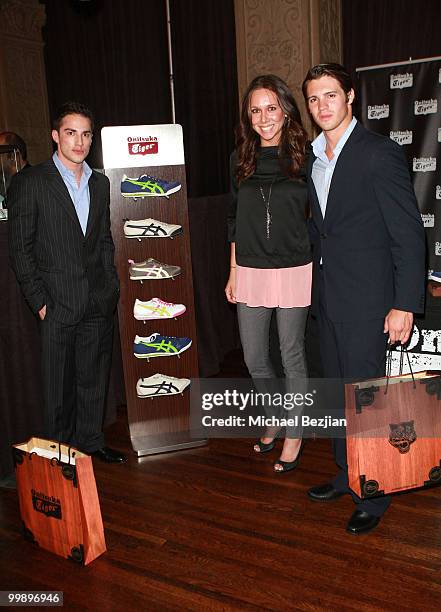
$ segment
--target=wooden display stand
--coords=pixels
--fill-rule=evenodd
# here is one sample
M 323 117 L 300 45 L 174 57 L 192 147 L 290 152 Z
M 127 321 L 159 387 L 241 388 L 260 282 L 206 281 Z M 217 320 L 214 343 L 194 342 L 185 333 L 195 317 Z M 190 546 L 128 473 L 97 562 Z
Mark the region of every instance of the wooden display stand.
M 129 428 L 133 449 L 140 456 L 205 445 L 206 440 L 192 439 L 190 435 L 190 392 L 188 388 L 181 394 L 151 398 L 139 398 L 135 390 L 138 379 L 158 373 L 179 378 L 195 378 L 199 377 L 191 259 L 182 129 L 180 125 L 159 125 L 103 128 L 102 135 L 105 173 L 110 181 L 110 209 L 112 233 L 115 245 L 115 262 L 120 280 L 121 292 L 118 311 Z M 136 358 L 133 353 L 134 335 L 149 336 L 155 332 L 165 336 L 188 337 L 192 339 L 192 346 L 179 356 L 159 356 L 149 360 Z M 124 176 L 137 179 L 142 173 L 168 181 L 180 181 L 182 188 L 169 196 L 151 196 L 140 199 L 124 198 L 121 194 L 121 182 Z M 174 238 L 155 238 L 129 239 L 124 236 L 123 227 L 126 220 L 140 220 L 148 218 L 182 226 L 184 233 Z M 184 304 L 187 312 L 175 319 L 155 320 L 142 322 L 135 319 L 133 313 L 135 299 L 147 301 L 155 297 L 168 302 Z M 163 263 L 181 266 L 181 274 L 173 279 L 149 279 L 142 282 L 130 280 L 128 260 L 142 262 L 150 257 Z

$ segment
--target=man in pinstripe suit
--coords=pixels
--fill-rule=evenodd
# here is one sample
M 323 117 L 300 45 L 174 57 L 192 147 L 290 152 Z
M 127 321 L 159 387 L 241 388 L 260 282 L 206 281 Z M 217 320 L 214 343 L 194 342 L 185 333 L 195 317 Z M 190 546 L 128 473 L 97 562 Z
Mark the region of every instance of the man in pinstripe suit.
M 10 255 L 13 267 L 26 300 L 40 320 L 42 348 L 42 374 L 44 397 L 45 435 L 49 438 L 68 443 L 107 462 L 124 462 L 124 455 L 105 446 L 102 427 L 112 347 L 113 315 L 119 295 L 119 283 L 113 261 L 114 247 L 110 231 L 109 200 L 109 182 L 106 177 L 90 169 L 85 161 L 92 143 L 93 117 L 86 107 L 77 103 L 66 103 L 59 111 L 53 125 L 52 137 L 58 147 L 51 160 L 16 175 L 8 191 Z

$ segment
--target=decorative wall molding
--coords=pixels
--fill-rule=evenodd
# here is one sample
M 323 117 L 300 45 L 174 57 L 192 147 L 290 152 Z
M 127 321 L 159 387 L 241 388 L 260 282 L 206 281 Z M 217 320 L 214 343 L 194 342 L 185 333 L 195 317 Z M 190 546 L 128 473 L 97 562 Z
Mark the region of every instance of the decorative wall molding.
M 238 55 L 239 59 L 246 62 L 245 70 L 243 66 L 240 82 L 241 94 L 249 81 L 257 75 L 270 72 L 278 75 L 289 83 L 298 82 L 302 71 L 303 48 L 305 41 L 305 34 L 302 26 L 305 18 L 303 0 L 235 0 Z
M 41 29 L 45 23 L 45 7 L 34 0 L 0 0 L 0 34 L 4 34 L 10 37 L 16 37 L 34 41 L 42 44 Z
M 41 29 L 45 22 L 45 8 L 36 0 L 0 0 L 0 131 L 9 130 L 17 133 L 27 142 L 29 161 L 34 164 L 48 158 L 52 150 L 51 143 L 46 80 Z
M 328 56 L 327 61 L 340 61 L 341 51 L 341 0 L 235 0 L 236 37 L 239 95 L 241 96 L 249 83 L 255 76 L 265 73 L 274 73 L 284 79 L 292 90 L 298 102 L 306 126 L 311 125 L 302 100 L 301 84 L 308 69 Z

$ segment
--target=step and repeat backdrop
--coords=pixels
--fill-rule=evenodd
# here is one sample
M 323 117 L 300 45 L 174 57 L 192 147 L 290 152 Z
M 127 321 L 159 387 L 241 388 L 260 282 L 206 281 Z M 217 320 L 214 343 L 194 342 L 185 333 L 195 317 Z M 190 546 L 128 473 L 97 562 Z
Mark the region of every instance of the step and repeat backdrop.
M 407 156 L 420 211 L 426 232 L 428 249 L 427 260 L 429 277 L 433 272 L 441 272 L 441 57 L 398 64 L 390 64 L 357 69 L 358 82 L 357 89 L 361 99 L 361 121 L 365 127 L 389 137 L 402 146 Z M 441 297 L 435 297 L 428 291 L 425 317 L 417 319 L 409 347 L 412 368 L 417 371 L 427 369 L 441 369 Z M 394 373 L 399 366 L 399 350 L 394 354 Z

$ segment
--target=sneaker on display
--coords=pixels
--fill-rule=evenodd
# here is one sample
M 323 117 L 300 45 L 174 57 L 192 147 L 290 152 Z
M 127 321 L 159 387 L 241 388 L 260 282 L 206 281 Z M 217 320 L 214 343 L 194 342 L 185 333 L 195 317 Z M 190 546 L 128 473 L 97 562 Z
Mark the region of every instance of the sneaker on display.
M 128 260 L 130 265 L 129 270 L 131 280 L 165 279 L 169 279 L 178 276 L 181 272 L 181 268 L 178 266 L 162 263 L 152 258 L 148 258 L 146 261 L 136 263 L 132 260 Z
M 148 337 L 143 337 L 136 335 L 133 346 L 134 357 L 148 360 L 153 357 L 166 356 L 178 356 L 192 345 L 192 339 L 185 337 L 175 337 L 163 336 L 158 333 L 154 333 Z
M 190 379 L 182 378 L 177 378 L 157 373 L 147 378 L 140 378 L 137 382 L 136 389 L 138 397 L 142 398 L 175 395 L 183 392 L 191 383 Z
M 433 271 L 429 274 L 428 279 L 433 281 L 440 282 L 441 284 L 441 272 Z
M 134 317 L 135 319 L 143 321 L 149 320 L 172 319 L 185 313 L 186 309 L 185 305 L 179 304 L 169 303 L 160 299 L 160 298 L 155 297 L 147 301 L 142 301 L 138 299 L 135 300 L 133 311 Z
M 131 178 L 124 175 L 121 182 L 121 194 L 123 197 L 134 198 L 132 199 L 156 196 L 164 196 L 168 197 L 181 189 L 181 184 L 177 181 L 168 181 L 144 174 L 136 178 Z
M 124 224 L 124 234 L 126 238 L 137 238 L 139 241 L 142 238 L 158 238 L 163 237 L 172 239 L 177 236 L 183 233 L 182 226 L 169 224 L 150 218 L 149 219 L 137 220 L 126 220 Z

